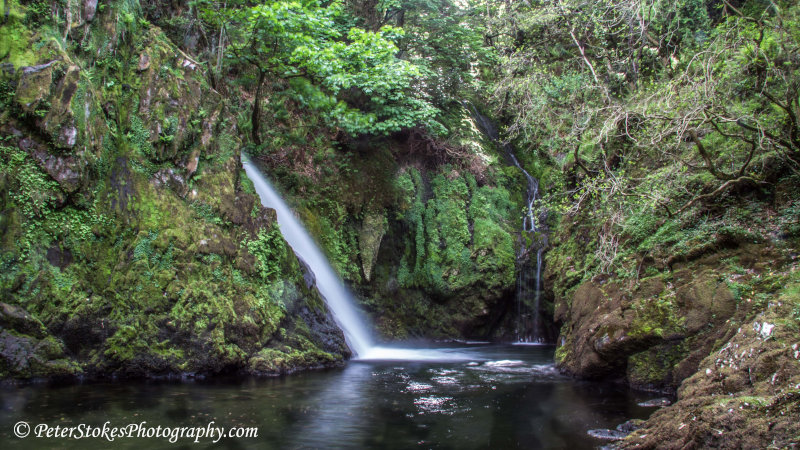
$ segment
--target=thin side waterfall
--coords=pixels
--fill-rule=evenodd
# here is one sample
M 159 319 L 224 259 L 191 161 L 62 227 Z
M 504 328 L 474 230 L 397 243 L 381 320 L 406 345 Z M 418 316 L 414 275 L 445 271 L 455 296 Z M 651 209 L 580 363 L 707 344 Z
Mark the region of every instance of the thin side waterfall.
M 366 325 L 365 321 L 355 307 L 355 300 L 331 266 L 322 252 L 286 203 L 245 154 L 242 153 L 242 163 L 248 177 L 253 183 L 263 205 L 276 210 L 281 233 L 297 255 L 307 264 L 315 275 L 317 287 L 344 333 L 347 343 L 355 354 L 361 356 L 366 354 L 374 345 L 372 336 Z
M 538 224 L 534 205 L 539 196 L 539 181 L 525 170 L 519 162 L 514 153 L 513 147 L 509 144 L 500 140 L 498 131 L 492 122 L 485 116 L 480 113 L 475 106 L 467 102 L 462 103 L 472 114 L 482 132 L 500 147 L 514 166 L 522 172 L 527 181 L 526 198 L 526 209 L 523 217 L 522 234 L 532 236 L 538 240 L 533 244 L 536 248 L 536 266 L 534 271 L 535 277 L 531 280 L 527 261 L 523 262 L 518 274 L 516 288 L 516 333 L 517 343 L 541 343 L 545 340 L 541 332 L 541 319 L 540 315 L 541 301 L 541 274 L 543 263 L 543 253 L 546 243 L 536 234 L 542 231 Z M 527 253 L 531 250 L 524 244 L 516 258 L 520 260 L 527 259 Z M 533 293 L 532 305 L 528 308 L 526 304 Z
M 247 176 L 253 183 L 263 206 L 275 209 L 281 233 L 297 255 L 307 264 L 315 276 L 317 288 L 334 316 L 337 323 L 344 333 L 348 345 L 359 360 L 428 360 L 445 361 L 469 359 L 469 356 L 447 349 L 411 349 L 376 346 L 373 339 L 373 335 L 366 319 L 357 309 L 355 299 L 328 262 L 325 256 L 288 205 L 246 154 L 242 153 L 242 163 Z

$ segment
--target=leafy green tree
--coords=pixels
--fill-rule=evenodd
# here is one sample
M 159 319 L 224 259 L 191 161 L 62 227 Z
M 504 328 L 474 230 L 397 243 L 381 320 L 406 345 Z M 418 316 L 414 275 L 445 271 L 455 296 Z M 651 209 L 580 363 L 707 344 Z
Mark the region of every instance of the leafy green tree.
M 399 43 L 402 57 L 420 68 L 422 75 L 415 88 L 426 92 L 434 104 L 441 108 L 452 106 L 460 107 L 460 101 L 466 96 L 473 96 L 483 88 L 480 81 L 481 70 L 494 62 L 493 49 L 485 43 L 486 30 L 479 9 L 481 5 L 476 1 L 430 0 L 348 0 L 347 7 L 362 19 L 366 28 L 375 29 L 388 25 L 402 27 L 405 32 Z
M 420 74 L 419 69 L 409 62 L 395 57 L 399 50 L 394 42 L 402 36 L 402 30 L 387 26 L 377 31 L 368 31 L 357 28 L 346 29 L 339 20 L 343 13 L 342 5 L 338 0 L 325 5 L 315 0 L 298 1 L 273 1 L 237 11 L 240 25 L 228 50 L 234 64 L 242 63 L 255 68 L 258 74 L 255 99 L 252 115 L 252 138 L 257 144 L 261 143 L 259 128 L 263 85 L 268 74 L 288 80 L 299 78 L 300 82 L 294 84 L 300 99 L 313 108 L 321 110 L 333 126 L 337 126 L 352 135 L 363 134 L 385 134 L 419 124 L 425 125 L 434 131 L 440 128 L 435 120 L 437 111 L 421 92 L 412 90 L 413 82 Z

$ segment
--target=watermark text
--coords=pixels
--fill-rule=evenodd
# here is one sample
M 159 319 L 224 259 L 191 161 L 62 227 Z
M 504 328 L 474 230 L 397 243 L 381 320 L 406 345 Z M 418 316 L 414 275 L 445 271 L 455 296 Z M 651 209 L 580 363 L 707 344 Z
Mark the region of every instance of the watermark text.
M 110 443 L 117 439 L 138 438 L 153 438 L 167 440 L 171 443 L 175 443 L 179 440 L 190 439 L 196 443 L 209 441 L 216 443 L 225 438 L 258 438 L 258 427 L 231 427 L 217 426 L 213 420 L 205 426 L 197 426 L 191 427 L 150 425 L 145 421 L 138 423 L 132 423 L 121 426 L 114 426 L 109 420 L 101 425 L 80 424 L 67 426 L 61 425 L 52 426 L 48 424 L 42 423 L 32 425 L 25 421 L 21 421 L 14 424 L 13 431 L 18 438 L 49 438 L 72 439 L 77 440 L 90 438 L 95 439 L 104 439 Z

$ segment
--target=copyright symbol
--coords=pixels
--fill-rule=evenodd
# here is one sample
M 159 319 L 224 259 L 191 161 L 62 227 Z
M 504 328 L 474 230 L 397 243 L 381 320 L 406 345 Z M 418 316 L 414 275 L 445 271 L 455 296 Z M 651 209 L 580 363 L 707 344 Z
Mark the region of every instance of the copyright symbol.
M 14 434 L 19 438 L 25 438 L 29 435 L 30 431 L 30 427 L 28 423 L 23 421 L 15 423 L 14 430 Z

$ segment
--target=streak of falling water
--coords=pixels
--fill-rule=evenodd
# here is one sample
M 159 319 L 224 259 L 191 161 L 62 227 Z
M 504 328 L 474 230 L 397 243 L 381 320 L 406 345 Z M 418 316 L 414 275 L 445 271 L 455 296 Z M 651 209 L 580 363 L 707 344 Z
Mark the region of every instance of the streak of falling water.
M 307 264 L 315 276 L 317 287 L 344 333 L 348 344 L 353 352 L 358 355 L 365 355 L 373 346 L 373 340 L 365 321 L 355 307 L 355 300 L 328 262 L 326 258 L 291 209 L 246 155 L 242 153 L 242 163 L 248 177 L 253 183 L 263 205 L 276 210 L 281 233 L 297 255 Z
M 526 318 L 527 312 L 523 311 L 522 304 L 528 296 L 531 282 L 525 266 L 521 267 L 517 281 L 517 337 L 518 343 L 544 343 L 544 338 L 541 334 L 540 300 L 541 294 L 541 274 L 543 263 L 543 256 L 544 246 L 539 242 L 536 254 L 535 278 L 533 282 L 533 288 L 532 323 L 528 324 Z M 483 132 L 500 147 L 511 161 L 525 176 L 527 184 L 526 207 L 522 229 L 523 233 L 534 234 L 541 231 L 537 224 L 537 217 L 534 206 L 539 194 L 539 181 L 528 173 L 519 162 L 515 155 L 511 145 L 500 140 L 498 131 L 492 122 L 485 116 L 480 113 L 475 106 L 463 101 L 464 106 L 470 110 L 474 118 Z M 530 324 L 531 332 L 530 336 L 524 333 Z M 527 249 L 521 248 L 519 258 Z
M 242 158 L 243 166 L 248 177 L 253 183 L 263 206 L 275 209 L 281 233 L 298 257 L 304 261 L 315 275 L 317 288 L 333 314 L 336 321 L 344 333 L 348 344 L 359 360 L 454 361 L 468 358 L 453 349 L 416 349 L 376 346 L 367 320 L 357 309 L 355 299 L 328 262 L 325 256 L 288 205 L 244 152 Z

